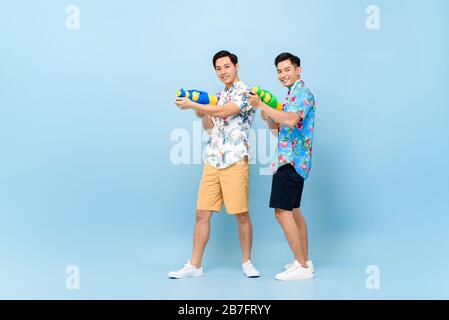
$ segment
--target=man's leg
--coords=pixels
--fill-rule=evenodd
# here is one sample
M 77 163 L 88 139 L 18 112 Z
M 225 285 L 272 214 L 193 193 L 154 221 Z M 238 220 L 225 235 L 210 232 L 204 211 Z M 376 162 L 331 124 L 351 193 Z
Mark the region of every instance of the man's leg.
M 293 216 L 300 233 L 301 241 L 302 246 L 306 260 L 307 261 L 309 260 L 308 249 L 308 238 L 307 227 L 305 219 L 301 212 L 301 208 L 296 208 L 294 209 L 293 210 Z
M 244 263 L 251 259 L 252 237 L 253 232 L 251 220 L 248 212 L 242 212 L 244 213 L 236 214 L 236 218 L 238 223 L 238 227 L 239 237 L 242 253 L 243 263 Z
M 213 211 L 201 210 L 196 209 L 196 221 L 194 229 L 194 236 L 192 256 L 191 260 L 191 264 L 195 266 L 196 268 L 200 268 L 204 250 L 206 246 L 209 239 L 210 233 L 210 221 Z
M 252 238 L 252 225 L 248 210 L 249 180 L 249 165 L 248 158 L 246 157 L 229 167 L 220 171 L 220 183 L 222 187 L 223 199 L 226 209 L 228 213 L 236 216 L 238 227 L 239 237 L 242 253 L 243 263 L 246 263 L 251 258 Z
M 293 212 L 280 209 L 275 209 L 275 213 L 276 217 L 284 232 L 284 234 L 294 254 L 296 260 L 305 268 L 307 268 L 306 258 L 304 252 L 303 245 L 301 241 L 301 235 L 297 226 L 295 220 L 293 216 Z

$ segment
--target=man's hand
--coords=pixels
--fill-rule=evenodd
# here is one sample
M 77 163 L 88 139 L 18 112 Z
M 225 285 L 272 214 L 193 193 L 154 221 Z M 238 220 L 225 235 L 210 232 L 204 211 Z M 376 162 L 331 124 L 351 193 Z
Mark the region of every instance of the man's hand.
M 206 115 L 198 111 L 195 111 L 195 113 L 196 117 L 201 118 L 202 118 Z
M 259 96 L 253 92 L 251 92 L 253 91 L 249 92 L 247 96 L 248 96 L 248 103 L 252 106 L 258 108 L 261 106 L 262 102 Z
M 260 115 L 262 119 L 266 121 L 270 119 L 268 115 L 267 115 L 265 111 L 261 111 Z
M 185 110 L 189 109 L 193 107 L 193 102 L 189 99 L 185 97 L 181 98 L 176 98 L 175 103 L 180 109 Z

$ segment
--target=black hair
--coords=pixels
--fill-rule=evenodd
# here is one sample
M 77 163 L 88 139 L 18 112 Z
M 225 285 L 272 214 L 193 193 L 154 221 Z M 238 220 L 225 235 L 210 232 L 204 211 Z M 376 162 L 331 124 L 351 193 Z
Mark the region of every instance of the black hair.
M 217 60 L 224 57 L 229 57 L 232 63 L 235 65 L 238 63 L 238 59 L 236 55 L 225 50 L 223 50 L 216 53 L 213 58 L 213 63 L 214 69 Z
M 275 59 L 274 63 L 276 67 L 277 67 L 279 63 L 286 60 L 290 60 L 290 62 L 298 67 L 302 66 L 301 65 L 301 61 L 300 58 L 290 53 L 280 53 Z

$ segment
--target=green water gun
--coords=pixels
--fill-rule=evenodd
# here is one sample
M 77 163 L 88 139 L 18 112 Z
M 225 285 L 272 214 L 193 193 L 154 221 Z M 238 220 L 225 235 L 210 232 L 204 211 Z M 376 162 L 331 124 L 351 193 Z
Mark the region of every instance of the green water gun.
M 282 111 L 283 109 L 283 104 L 279 103 L 277 99 L 270 91 L 261 89 L 260 86 L 256 86 L 252 90 L 253 93 L 258 95 L 264 103 L 274 109 L 276 109 Z

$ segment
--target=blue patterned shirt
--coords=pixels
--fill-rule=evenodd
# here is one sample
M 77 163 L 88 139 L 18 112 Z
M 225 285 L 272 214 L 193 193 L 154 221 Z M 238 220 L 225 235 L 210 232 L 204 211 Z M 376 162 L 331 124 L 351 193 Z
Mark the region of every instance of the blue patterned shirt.
M 291 164 L 300 175 L 306 180 L 311 170 L 312 162 L 312 148 L 314 124 L 315 118 L 316 104 L 314 96 L 310 90 L 306 87 L 303 80 L 298 80 L 289 90 L 284 106 L 283 111 L 288 112 L 295 112 L 300 116 L 300 120 L 296 126 L 292 128 L 285 125 L 279 125 L 278 143 L 275 154 L 275 158 L 272 164 L 272 171 L 276 172 L 279 167 L 286 164 Z

